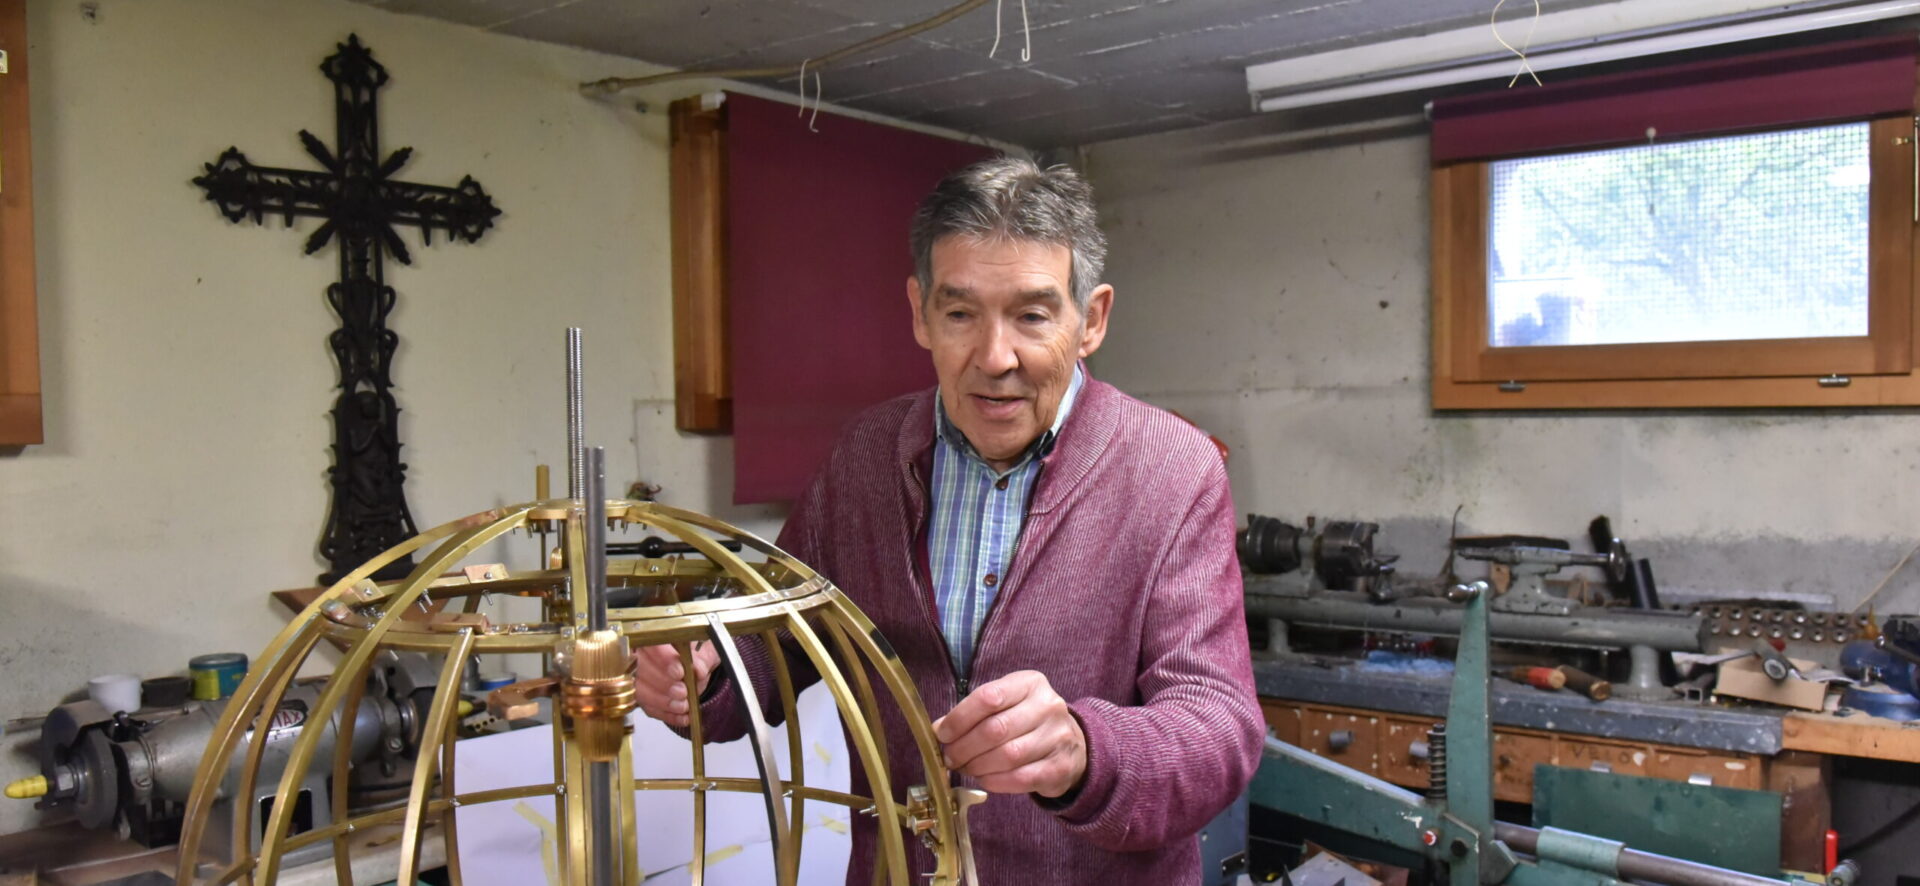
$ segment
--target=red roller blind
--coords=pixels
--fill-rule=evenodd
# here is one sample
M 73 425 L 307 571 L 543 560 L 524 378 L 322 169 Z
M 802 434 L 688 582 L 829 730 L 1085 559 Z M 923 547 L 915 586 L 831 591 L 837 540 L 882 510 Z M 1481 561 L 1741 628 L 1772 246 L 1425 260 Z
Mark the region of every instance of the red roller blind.
M 907 230 L 918 201 L 947 173 L 998 153 L 986 147 L 822 112 L 814 133 L 793 105 L 730 93 L 726 100 L 727 273 L 734 429 L 735 503 L 796 499 L 847 420 L 866 406 L 935 384 L 931 359 L 912 337 L 905 283 L 912 270 Z
M 1910 35 L 1860 40 L 1721 59 L 1442 100 L 1434 102 L 1431 148 L 1434 163 L 1644 143 L 1650 127 L 1663 139 L 1803 124 L 1814 124 L 1911 111 L 1914 106 L 1916 39 Z

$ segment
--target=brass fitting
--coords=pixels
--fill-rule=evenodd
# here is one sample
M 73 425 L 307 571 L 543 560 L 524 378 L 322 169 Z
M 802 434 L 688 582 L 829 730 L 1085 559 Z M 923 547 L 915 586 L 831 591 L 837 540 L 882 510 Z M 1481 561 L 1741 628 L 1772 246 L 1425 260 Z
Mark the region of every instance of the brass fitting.
M 629 731 L 625 716 L 637 706 L 632 660 L 625 635 L 615 630 L 586 631 L 576 639 L 571 660 L 571 675 L 560 684 L 560 699 L 580 744 L 582 754 L 588 761 L 603 762 L 615 759 Z

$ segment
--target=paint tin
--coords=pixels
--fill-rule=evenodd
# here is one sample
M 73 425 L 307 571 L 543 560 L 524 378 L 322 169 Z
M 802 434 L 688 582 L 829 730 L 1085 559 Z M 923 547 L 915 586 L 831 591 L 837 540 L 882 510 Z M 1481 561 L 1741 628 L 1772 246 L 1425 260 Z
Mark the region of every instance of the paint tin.
M 480 674 L 477 682 L 480 691 L 485 692 L 511 685 L 516 679 L 513 673 L 488 672 Z
M 189 662 L 190 677 L 192 682 L 191 698 L 208 701 L 227 698 L 237 689 L 245 675 L 248 665 L 247 656 L 241 653 L 215 653 L 193 657 Z

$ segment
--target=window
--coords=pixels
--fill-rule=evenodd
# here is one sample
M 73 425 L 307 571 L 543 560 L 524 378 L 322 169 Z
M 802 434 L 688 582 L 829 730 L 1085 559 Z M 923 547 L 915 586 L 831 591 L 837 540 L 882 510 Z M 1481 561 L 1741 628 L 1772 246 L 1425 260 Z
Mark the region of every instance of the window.
M 1914 44 L 1909 39 L 1865 41 L 1561 85 L 1434 108 L 1434 406 L 1441 409 L 1920 404 L 1915 365 L 1913 241 L 1920 200 L 1915 184 Z

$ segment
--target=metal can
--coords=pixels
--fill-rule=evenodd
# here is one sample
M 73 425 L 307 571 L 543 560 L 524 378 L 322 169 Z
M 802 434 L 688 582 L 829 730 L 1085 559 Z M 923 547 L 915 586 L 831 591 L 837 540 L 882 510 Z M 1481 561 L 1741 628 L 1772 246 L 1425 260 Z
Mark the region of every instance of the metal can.
M 228 697 L 237 689 L 245 675 L 248 667 L 248 657 L 242 653 L 213 653 L 193 657 L 189 662 L 190 677 L 192 684 L 191 695 L 192 699 L 210 701 Z

